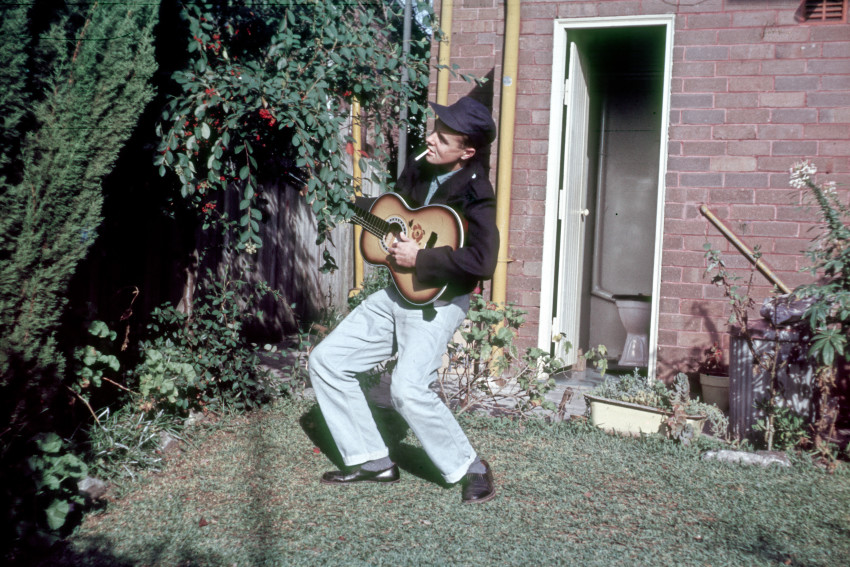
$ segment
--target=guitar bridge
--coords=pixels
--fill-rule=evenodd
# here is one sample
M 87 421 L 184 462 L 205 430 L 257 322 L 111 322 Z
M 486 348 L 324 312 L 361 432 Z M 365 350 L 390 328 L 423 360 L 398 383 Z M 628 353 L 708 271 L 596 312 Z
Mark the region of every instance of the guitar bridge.
M 437 242 L 438 236 L 436 232 L 432 232 L 426 244 L 425 248 L 433 248 Z

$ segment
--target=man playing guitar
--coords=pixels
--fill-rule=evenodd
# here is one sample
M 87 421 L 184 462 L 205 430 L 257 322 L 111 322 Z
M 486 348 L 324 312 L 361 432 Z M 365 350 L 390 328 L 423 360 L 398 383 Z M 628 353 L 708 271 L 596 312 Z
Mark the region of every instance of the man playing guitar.
M 490 279 L 496 267 L 499 243 L 494 192 L 485 170 L 476 158 L 496 137 L 496 127 L 486 106 L 466 96 L 449 107 L 430 103 L 437 115 L 434 130 L 426 137 L 427 149 L 424 161 L 410 160 L 398 181 L 398 192 L 412 208 L 440 203 L 451 207 L 468 223 L 463 246 L 422 247 L 420 242 L 400 232 L 386 250 L 391 269 L 414 271 L 418 282 L 444 290 L 438 299 L 423 306 L 410 303 L 392 286 L 371 295 L 357 307 L 312 351 L 309 363 L 310 378 L 321 409 L 345 465 L 345 470 L 324 473 L 320 482 L 327 484 L 349 484 L 361 482 L 393 483 L 401 477 L 378 430 L 356 375 L 371 369 L 397 353 L 398 357 L 392 376 L 390 391 L 394 409 L 404 418 L 447 483 L 461 483 L 463 503 L 486 502 L 496 494 L 490 465 L 478 457 L 450 410 L 429 386 L 435 381 L 447 345 L 469 309 L 469 295 L 481 280 Z

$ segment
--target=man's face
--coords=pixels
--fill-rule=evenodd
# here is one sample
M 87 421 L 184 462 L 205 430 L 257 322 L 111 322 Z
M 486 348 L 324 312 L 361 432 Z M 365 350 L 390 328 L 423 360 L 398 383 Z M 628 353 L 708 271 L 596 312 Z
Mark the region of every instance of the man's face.
M 426 161 L 448 172 L 460 169 L 475 153 L 475 149 L 466 145 L 466 137 L 450 128 L 437 119 L 433 130 L 426 138 L 428 150 Z

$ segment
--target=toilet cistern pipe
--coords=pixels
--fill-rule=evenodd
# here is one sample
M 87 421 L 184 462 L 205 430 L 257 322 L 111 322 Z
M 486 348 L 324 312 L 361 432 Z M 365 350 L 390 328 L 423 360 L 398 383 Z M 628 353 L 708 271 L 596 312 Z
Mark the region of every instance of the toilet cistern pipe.
M 780 289 L 785 294 L 790 293 L 790 289 L 786 286 L 760 258 L 756 258 L 752 250 L 745 245 L 732 231 L 709 210 L 707 206 L 703 204 L 699 207 L 699 211 L 734 245 L 743 256 L 753 264 L 766 278 Z

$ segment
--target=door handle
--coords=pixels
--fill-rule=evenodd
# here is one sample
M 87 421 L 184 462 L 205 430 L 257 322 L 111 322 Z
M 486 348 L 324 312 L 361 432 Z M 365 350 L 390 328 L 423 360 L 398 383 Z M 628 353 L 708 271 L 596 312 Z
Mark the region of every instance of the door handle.
M 589 209 L 586 208 L 582 210 L 581 209 L 580 214 L 583 219 L 589 216 L 590 212 Z

